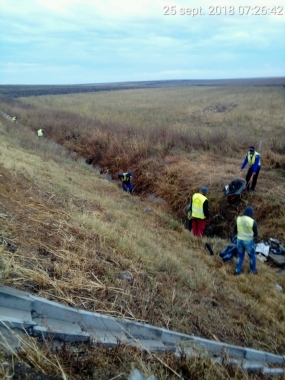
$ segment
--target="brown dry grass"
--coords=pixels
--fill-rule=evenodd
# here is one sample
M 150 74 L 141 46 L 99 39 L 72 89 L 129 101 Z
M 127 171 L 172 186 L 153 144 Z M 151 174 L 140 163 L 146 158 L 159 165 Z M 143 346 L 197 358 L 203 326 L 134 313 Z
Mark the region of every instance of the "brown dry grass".
M 263 210 L 257 216 L 262 226 L 263 238 L 274 234 L 276 238 L 284 239 L 284 214 L 281 209 L 284 196 L 283 179 L 285 143 L 284 132 L 284 89 L 276 87 L 241 87 L 177 88 L 121 91 L 80 95 L 31 97 L 24 99 L 25 105 L 16 101 L 2 103 L 7 113 L 16 114 L 23 123 L 36 131 L 39 125 L 45 130 L 48 137 L 63 144 L 70 150 L 78 153 L 115 177 L 119 171 L 131 170 L 136 178 L 135 191 L 142 194 L 153 192 L 165 199 L 177 217 L 183 219 L 185 215 L 185 207 L 192 193 L 202 185 L 207 185 L 211 189 L 210 200 L 215 214 L 221 214 L 225 219 L 230 211 L 223 207 L 222 188 L 236 177 L 248 145 L 253 144 L 262 150 L 262 170 L 265 179 L 259 186 L 262 196 L 253 199 L 253 207 Z M 221 237 L 229 237 L 233 226 L 222 224 L 214 227 L 215 234 Z M 273 182 L 277 191 L 272 192 Z M 247 198 L 244 205 L 252 200 Z
M 263 379 L 268 378 L 260 373 L 250 374 L 245 373 L 240 369 L 214 362 L 202 352 L 192 359 L 187 359 L 182 347 L 179 359 L 170 354 L 164 354 L 160 355 L 130 347 L 124 347 L 119 344 L 112 349 L 100 344 L 93 347 L 85 343 L 63 344 L 52 341 L 39 342 L 27 334 L 23 336 L 19 336 L 11 329 L 10 334 L 16 335 L 19 340 L 19 347 L 16 353 L 9 345 L 9 342 L 1 337 L 0 344 L 5 348 L 6 352 L 10 351 L 14 356 L 9 369 L 7 360 L 4 367 L 0 365 L 0 376 L 5 380 L 13 379 L 18 380 L 66 380 L 93 379 L 108 380 L 117 379 L 124 380 L 129 379 L 129 375 L 136 367 L 147 378 L 155 373 L 156 379 L 190 379 L 194 378 L 205 379 L 234 379 L 239 380 L 244 379 L 248 380 Z M 224 359 L 228 359 L 225 354 Z
M 216 227 L 222 236 L 229 235 L 234 218 L 246 204 L 252 204 L 255 208 L 261 236 L 284 237 L 284 213 L 281 202 L 285 195 L 282 169 L 275 168 L 278 161 L 283 166 L 283 156 L 267 148 L 262 155 L 263 167 L 258 184 L 258 191 L 253 197 L 246 194 L 240 206 L 230 214 L 221 191 L 223 186 L 235 177 L 244 152 L 222 156 L 214 151 L 198 145 L 187 152 L 180 149 L 163 150 L 162 139 L 156 147 L 157 153 L 140 154 L 146 148 L 131 146 L 140 153 L 130 168 L 135 174 L 135 183 L 142 195 L 153 189 L 155 193 L 168 201 L 166 206 L 151 204 L 142 197 L 130 197 L 119 190 L 116 183 L 108 183 L 91 167 L 80 161 L 72 161 L 67 151 L 47 141 L 40 141 L 21 124 L 17 126 L 3 120 L 1 130 L 0 181 L 1 212 L 7 214 L 8 218 L 0 218 L 0 229 L 3 237 L 18 249 L 11 253 L 2 246 L 1 255 L 4 265 L 4 283 L 69 305 L 118 317 L 125 317 L 186 333 L 235 344 L 243 345 L 284 354 L 284 293 L 274 289 L 277 282 L 285 289 L 284 277 L 276 273 L 276 268 L 258 262 L 260 275 L 253 278 L 246 274 L 238 278 L 232 276 L 234 262 L 223 264 L 217 254 L 228 243 L 218 238 L 210 238 L 200 241 L 184 230 L 181 224 L 169 214 L 173 209 L 181 218 L 190 195 L 205 183 L 210 189 L 209 196 L 212 214 L 223 212 L 231 218 Z M 105 152 L 102 157 L 114 171 L 129 159 L 129 153 L 112 138 L 105 140 L 104 130 L 98 127 L 101 134 L 101 148 L 111 143 L 110 156 Z M 208 256 L 202 247 L 206 240 L 213 246 L 216 256 Z M 133 280 L 130 284 L 119 277 L 120 271 L 133 275 Z M 182 365 L 198 371 L 200 363 L 189 363 Z M 36 111 L 27 107 L 27 121 L 31 120 Z M 227 378 L 224 373 L 220 376 L 211 372 L 217 378 Z M 146 207 L 153 209 L 150 213 L 143 212 Z M 116 151 L 118 158 L 112 161 Z M 64 128 L 59 131 L 64 137 Z M 182 370 L 171 362 L 174 368 Z M 245 261 L 245 273 L 248 265 Z

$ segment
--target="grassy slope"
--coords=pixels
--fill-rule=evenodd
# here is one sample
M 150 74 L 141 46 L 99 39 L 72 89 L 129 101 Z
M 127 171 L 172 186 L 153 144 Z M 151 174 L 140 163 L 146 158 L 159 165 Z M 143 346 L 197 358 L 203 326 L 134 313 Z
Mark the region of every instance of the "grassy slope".
M 63 149 L 46 141 L 39 142 L 36 137 L 23 127 L 16 126 L 7 121 L 1 121 L 0 187 L 1 211 L 9 216 L 0 220 L 0 228 L 6 239 L 17 246 L 17 251 L 13 253 L 1 248 L 1 256 L 5 266 L 3 282 L 7 285 L 30 291 L 44 297 L 78 307 L 119 317 L 126 317 L 191 334 L 284 354 L 284 323 L 285 313 L 283 292 L 279 292 L 274 288 L 277 282 L 285 289 L 284 275 L 276 275 L 276 268 L 258 262 L 260 274 L 254 277 L 247 275 L 237 278 L 233 276 L 234 262 L 224 265 L 218 256 L 210 257 L 203 249 L 204 241 L 198 240 L 178 225 L 170 215 L 167 206 L 157 206 L 137 196 L 131 197 L 121 192 L 116 183 L 107 183 L 94 169 L 82 162 L 73 162 Z M 270 191 L 270 183 L 275 177 L 270 169 L 265 169 L 259 183 L 261 188 Z M 175 156 L 167 159 L 168 168 L 183 168 L 183 159 L 178 160 Z M 226 245 L 226 241 L 208 238 L 217 254 Z M 239 161 L 229 157 L 227 161 L 227 173 L 232 175 Z M 119 278 L 120 271 L 133 275 L 133 281 L 129 283 Z M 283 192 L 282 176 L 276 190 Z M 209 154 L 201 164 L 214 161 Z M 265 198 L 259 193 L 255 206 Z M 275 197 L 279 194 L 273 192 L 267 196 Z M 153 210 L 149 213 L 144 211 L 148 206 Z M 198 170 L 196 161 L 191 170 Z M 247 260 L 244 265 L 247 272 Z

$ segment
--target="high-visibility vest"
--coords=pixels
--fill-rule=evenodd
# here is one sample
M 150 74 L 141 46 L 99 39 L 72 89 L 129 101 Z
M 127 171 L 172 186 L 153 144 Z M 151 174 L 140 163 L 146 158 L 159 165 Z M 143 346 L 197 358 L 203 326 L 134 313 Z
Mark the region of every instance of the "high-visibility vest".
M 124 178 L 123 176 L 123 182 L 128 182 L 130 179 L 129 175 L 127 178 L 128 173 L 127 171 L 127 173 L 123 173 Z
M 38 130 L 38 137 L 40 137 L 44 135 L 42 129 Z
M 249 151 L 247 155 L 249 165 L 252 166 L 250 165 L 254 165 L 256 157 L 256 156 L 260 156 L 260 154 L 259 153 L 255 151 L 253 155 L 249 154 L 251 153 Z M 261 166 L 260 159 L 259 160 L 259 166 Z
M 206 218 L 203 211 L 203 206 L 204 202 L 208 199 L 205 196 L 199 193 L 197 193 L 193 195 L 192 202 L 192 216 L 193 218 L 204 219 Z
M 248 241 L 253 240 L 254 233 L 253 230 L 254 220 L 248 216 L 242 215 L 244 216 L 239 216 L 237 219 L 237 232 L 238 230 L 237 238 L 240 240 Z

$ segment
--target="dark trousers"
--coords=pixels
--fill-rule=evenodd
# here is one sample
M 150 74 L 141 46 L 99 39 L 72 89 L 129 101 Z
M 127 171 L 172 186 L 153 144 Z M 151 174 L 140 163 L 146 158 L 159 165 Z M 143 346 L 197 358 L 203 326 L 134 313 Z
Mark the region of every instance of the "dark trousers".
M 188 219 L 188 217 L 186 223 L 186 227 L 190 232 L 192 229 L 192 219 Z
M 122 182 L 122 188 L 124 192 L 127 192 L 132 193 L 133 189 L 132 183 L 129 181 L 127 182 Z
M 257 182 L 258 174 L 259 176 L 260 167 L 259 167 L 256 172 L 254 176 L 253 175 L 253 179 L 251 185 L 251 190 L 254 190 Z M 253 173 L 253 170 L 250 166 L 249 168 L 246 176 L 246 181 L 248 186 L 248 183 Z

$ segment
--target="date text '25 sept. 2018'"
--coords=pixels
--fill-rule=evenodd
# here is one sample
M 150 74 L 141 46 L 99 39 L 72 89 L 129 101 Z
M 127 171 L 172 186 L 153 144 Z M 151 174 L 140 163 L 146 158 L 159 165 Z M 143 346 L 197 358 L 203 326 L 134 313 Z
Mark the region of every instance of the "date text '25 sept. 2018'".
M 283 6 L 208 6 L 205 10 L 201 7 L 192 7 L 184 8 L 178 7 L 174 5 L 168 6 L 163 6 L 163 15 L 168 16 L 182 15 L 183 16 L 192 16 L 192 17 L 209 15 L 210 16 L 228 15 L 230 16 L 234 15 L 245 16 L 284 16 Z

